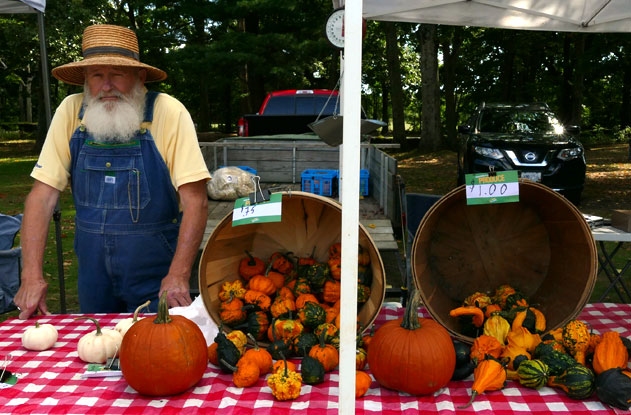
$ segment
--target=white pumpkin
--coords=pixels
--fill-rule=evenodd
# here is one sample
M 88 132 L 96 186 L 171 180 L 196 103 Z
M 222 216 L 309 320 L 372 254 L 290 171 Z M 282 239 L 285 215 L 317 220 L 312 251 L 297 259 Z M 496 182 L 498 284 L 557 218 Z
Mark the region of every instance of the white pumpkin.
M 149 299 L 147 302 L 141 305 L 136 309 L 134 313 L 133 318 L 127 318 L 122 320 L 117 323 L 114 329 L 119 332 L 124 336 L 131 326 L 138 321 L 138 315 L 141 309 L 148 306 L 151 303 Z
M 43 351 L 52 347 L 58 339 L 58 333 L 55 327 L 50 324 L 40 324 L 36 321 L 34 326 L 28 327 L 24 332 L 22 336 L 22 344 L 25 349 L 36 351 Z
M 79 317 L 76 319 L 88 319 L 92 321 L 96 324 L 96 330 L 83 336 L 78 343 L 77 349 L 79 357 L 85 362 L 90 363 L 105 363 L 107 359 L 115 356 L 118 352 L 122 341 L 122 337 L 121 333 L 113 329 L 102 329 L 96 319 L 89 317 Z

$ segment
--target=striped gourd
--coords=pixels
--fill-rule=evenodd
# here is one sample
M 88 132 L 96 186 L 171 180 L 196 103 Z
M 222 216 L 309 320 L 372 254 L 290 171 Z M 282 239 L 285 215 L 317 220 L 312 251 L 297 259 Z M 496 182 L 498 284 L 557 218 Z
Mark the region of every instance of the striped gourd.
M 517 370 L 520 384 L 529 388 L 538 389 L 547 383 L 549 370 L 547 365 L 540 360 L 535 359 L 533 360 L 528 360 L 521 362 Z
M 558 387 L 565 391 L 568 396 L 573 399 L 587 399 L 593 394 L 595 387 L 595 375 L 590 369 L 580 364 L 577 364 L 567 369 L 562 375 L 550 378 L 547 386 Z

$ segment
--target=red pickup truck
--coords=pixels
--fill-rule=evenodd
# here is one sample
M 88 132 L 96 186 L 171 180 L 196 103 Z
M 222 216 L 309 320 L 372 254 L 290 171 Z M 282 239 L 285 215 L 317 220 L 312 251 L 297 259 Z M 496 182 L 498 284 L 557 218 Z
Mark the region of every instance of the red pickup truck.
M 256 114 L 246 114 L 238 122 L 238 136 L 251 136 L 285 134 L 298 134 L 312 132 L 307 125 L 319 119 L 339 113 L 338 90 L 312 89 L 292 90 L 277 91 L 269 93 Z

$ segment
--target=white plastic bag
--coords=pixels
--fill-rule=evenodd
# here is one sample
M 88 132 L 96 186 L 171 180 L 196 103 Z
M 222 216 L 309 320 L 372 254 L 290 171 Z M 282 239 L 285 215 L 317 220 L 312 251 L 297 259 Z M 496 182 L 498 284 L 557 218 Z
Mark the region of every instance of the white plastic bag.
M 242 197 L 246 197 L 250 193 L 254 192 L 255 187 L 252 178 L 255 177 L 253 174 L 239 168 L 230 166 L 217 169 L 212 175 L 212 179 L 207 184 L 208 196 L 214 200 L 225 200 L 232 201 Z

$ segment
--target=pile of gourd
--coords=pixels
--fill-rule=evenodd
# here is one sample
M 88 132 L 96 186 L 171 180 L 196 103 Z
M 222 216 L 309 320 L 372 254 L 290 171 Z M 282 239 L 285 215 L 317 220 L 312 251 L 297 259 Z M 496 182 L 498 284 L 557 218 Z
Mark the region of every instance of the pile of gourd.
M 456 363 L 453 380 L 460 380 L 473 373 L 474 379 L 471 399 L 466 406 L 470 405 L 476 396 L 485 392 L 502 389 L 507 379 L 517 381 L 523 386 L 536 389 L 546 386 L 560 388 L 572 399 L 586 399 L 591 397 L 595 391 L 601 401 L 617 408 L 628 410 L 631 406 L 631 373 L 627 367 L 631 342 L 614 331 L 607 331 L 600 335 L 592 332 L 586 323 L 575 319 L 554 330 L 546 331 L 546 319 L 542 312 L 530 305 L 527 298 L 509 285 L 499 286 L 493 295 L 477 292 L 466 298 L 462 306 L 451 310 L 450 315 L 461 319 L 464 326 L 473 326 L 479 331 L 471 347 L 455 341 Z
M 335 369 L 339 362 L 340 295 L 341 263 L 341 243 L 336 243 L 328 248 L 328 262 L 318 262 L 312 256 L 298 258 L 289 253 L 274 252 L 267 263 L 248 252 L 239 265 L 239 279 L 223 282 L 219 294 L 219 316 L 222 326 L 213 344 L 208 347 L 209 361 L 226 372 L 233 374 L 233 383 L 238 387 L 252 386 L 261 377 L 272 371 L 267 380 L 277 400 L 294 399 L 299 396 L 301 383 L 316 384 L 323 382 L 325 373 Z M 369 299 L 372 279 L 369 254 L 360 245 L 358 255 L 358 304 L 365 303 Z M 365 366 L 367 353 L 362 347 L 362 338 L 358 335 L 357 360 L 357 395 L 363 395 L 370 384 L 370 376 L 360 370 Z M 296 371 L 295 365 L 286 358 L 301 357 L 300 372 Z M 266 348 L 260 347 L 258 342 L 270 341 Z M 233 330 L 224 335 L 226 326 Z M 248 338 L 253 347 L 248 349 Z

